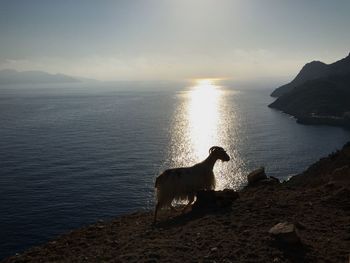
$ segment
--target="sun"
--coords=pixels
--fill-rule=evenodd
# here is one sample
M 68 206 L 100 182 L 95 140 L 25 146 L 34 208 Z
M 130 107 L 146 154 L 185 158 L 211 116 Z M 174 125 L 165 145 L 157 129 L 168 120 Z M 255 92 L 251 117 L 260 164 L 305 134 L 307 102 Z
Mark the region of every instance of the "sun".
M 196 82 L 198 86 L 202 86 L 213 85 L 214 82 L 213 79 L 200 79 L 196 80 Z
M 204 78 L 200 79 L 195 79 L 195 87 L 199 88 L 214 87 L 215 87 L 217 82 L 218 82 L 219 79 L 209 78 Z

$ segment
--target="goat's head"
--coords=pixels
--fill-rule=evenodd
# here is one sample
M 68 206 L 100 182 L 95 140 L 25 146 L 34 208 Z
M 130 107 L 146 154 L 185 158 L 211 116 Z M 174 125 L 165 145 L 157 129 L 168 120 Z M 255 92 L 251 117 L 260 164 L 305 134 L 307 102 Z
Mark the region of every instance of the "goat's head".
M 229 155 L 226 152 L 222 147 L 216 146 L 214 146 L 209 149 L 209 154 L 222 161 L 229 161 L 230 159 Z

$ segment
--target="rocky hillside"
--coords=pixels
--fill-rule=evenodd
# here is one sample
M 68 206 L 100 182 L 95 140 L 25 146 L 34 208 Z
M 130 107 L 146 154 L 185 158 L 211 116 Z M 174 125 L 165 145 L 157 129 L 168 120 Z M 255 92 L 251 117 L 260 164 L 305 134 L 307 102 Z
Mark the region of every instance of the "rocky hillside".
M 313 61 L 305 65 L 297 75 L 291 82 L 280 87 L 273 91 L 271 95 L 273 97 L 280 97 L 285 94 L 291 91 L 296 87 L 303 84 L 308 81 L 321 78 L 325 78 L 332 75 L 341 75 L 350 73 L 350 53 L 348 56 L 342 59 L 331 64 L 326 64 L 322 62 L 318 61 Z
M 347 127 L 350 127 L 350 73 L 343 75 L 334 75 L 327 77 L 308 81 L 301 85 L 296 87 L 291 91 L 283 95 L 268 106 L 277 109 L 294 116 L 298 119 L 299 122 L 307 124 L 323 124 Z
M 266 177 L 262 169 L 248 176 L 249 185 L 237 193 L 213 196 L 205 201 L 196 203 L 191 211 L 185 214 L 167 211 L 161 211 L 159 223 L 153 224 L 153 212 L 141 212 L 117 218 L 107 222 L 101 221 L 93 225 L 67 233 L 48 243 L 3 260 L 3 262 L 348 262 L 350 249 L 350 142 L 342 150 L 332 154 L 311 166 L 308 170 L 285 183 L 280 183 L 275 179 Z M 201 194 L 199 200 L 203 200 Z
M 350 141 L 343 148 L 343 149 L 330 154 L 330 155 L 321 159 L 317 162 L 309 167 L 307 170 L 300 174 L 292 177 L 285 184 L 289 186 L 295 187 L 310 188 L 319 187 L 325 185 L 332 188 L 336 184 L 343 186 L 349 186 L 350 182 Z
M 339 126 L 350 128 L 350 54 L 349 56 L 332 64 L 328 65 L 320 62 L 312 62 L 304 66 L 304 67 L 293 81 L 275 90 L 271 95 L 279 98 L 268 106 L 277 109 L 294 116 L 298 122 L 306 124 L 315 124 Z

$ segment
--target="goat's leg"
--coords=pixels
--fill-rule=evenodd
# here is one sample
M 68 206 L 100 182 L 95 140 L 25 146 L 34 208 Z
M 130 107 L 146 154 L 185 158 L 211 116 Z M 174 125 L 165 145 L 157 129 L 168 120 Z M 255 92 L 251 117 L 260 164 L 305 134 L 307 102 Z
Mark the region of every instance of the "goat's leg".
M 182 213 L 183 213 L 191 206 L 194 200 L 194 195 L 192 195 L 189 197 L 188 204 L 183 208 Z
M 171 204 L 170 207 L 171 211 L 173 212 L 177 212 L 180 210 L 176 209 L 176 207 Z
M 155 208 L 154 216 L 154 220 L 153 223 L 156 223 L 157 215 L 157 213 L 160 207 L 160 203 L 158 201 Z

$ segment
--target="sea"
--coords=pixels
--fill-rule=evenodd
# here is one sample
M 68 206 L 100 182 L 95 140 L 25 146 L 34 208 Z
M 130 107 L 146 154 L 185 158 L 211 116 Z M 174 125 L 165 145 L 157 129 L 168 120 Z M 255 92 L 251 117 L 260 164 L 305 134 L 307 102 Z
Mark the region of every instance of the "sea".
M 97 83 L 90 85 L 0 85 L 0 259 L 18 253 L 33 246 L 42 244 L 68 231 L 91 224 L 101 219 L 106 220 L 132 212 L 151 210 L 154 205 L 154 180 L 164 169 L 192 165 L 206 158 L 210 147 L 216 145 L 223 147 L 232 158 L 229 162 L 217 162 L 214 169 L 218 189 L 231 188 L 238 190 L 246 185 L 246 175 L 251 171 L 263 166 L 267 174 L 285 180 L 303 171 L 312 163 L 338 149 L 350 139 L 350 131 L 338 127 L 298 125 L 293 117 L 267 107 L 274 99 L 269 96 L 271 89 L 241 89 L 235 86 L 221 86 L 209 81 L 204 81 L 174 89 L 116 88 Z

